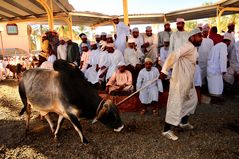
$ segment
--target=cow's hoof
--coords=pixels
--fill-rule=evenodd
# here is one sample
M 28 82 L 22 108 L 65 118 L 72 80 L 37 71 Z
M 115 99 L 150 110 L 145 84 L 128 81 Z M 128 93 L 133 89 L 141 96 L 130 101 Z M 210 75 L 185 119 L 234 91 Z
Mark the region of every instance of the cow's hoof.
M 124 127 L 124 125 L 123 125 L 118 128 L 113 130 L 116 132 L 120 132 Z
M 90 142 L 85 138 L 83 140 L 83 144 L 86 145 Z
M 58 136 L 56 134 L 54 137 L 54 142 L 58 142 L 59 140 L 58 141 Z

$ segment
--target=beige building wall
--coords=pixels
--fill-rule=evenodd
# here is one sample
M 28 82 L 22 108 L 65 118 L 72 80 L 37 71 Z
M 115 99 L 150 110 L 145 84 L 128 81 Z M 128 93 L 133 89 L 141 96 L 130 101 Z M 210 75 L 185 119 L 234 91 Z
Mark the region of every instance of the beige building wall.
M 28 52 L 29 52 L 29 43 L 27 31 L 27 23 L 17 23 L 18 29 L 18 35 L 8 35 L 6 29 L 6 27 L 7 23 L 0 23 L 0 27 L 2 27 L 4 29 L 2 33 L 3 44 L 4 48 L 19 48 L 24 50 Z

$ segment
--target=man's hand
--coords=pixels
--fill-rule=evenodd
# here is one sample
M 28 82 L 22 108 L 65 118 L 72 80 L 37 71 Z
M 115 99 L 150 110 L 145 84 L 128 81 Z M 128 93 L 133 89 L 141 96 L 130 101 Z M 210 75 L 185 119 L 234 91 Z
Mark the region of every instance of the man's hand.
M 93 66 L 89 64 L 88 63 L 87 69 Z
M 126 84 L 122 85 L 121 85 L 118 90 L 120 90 L 120 91 L 127 86 L 126 85 Z
M 108 94 L 109 92 L 109 86 L 106 86 L 105 92 L 106 91 Z
M 159 79 L 164 80 L 167 78 L 167 75 L 162 72 L 160 72 L 160 74 Z
M 143 48 L 147 48 L 149 45 L 148 41 L 147 43 L 145 43 L 143 44 Z
M 106 66 L 102 66 L 100 69 L 102 70 L 106 68 Z

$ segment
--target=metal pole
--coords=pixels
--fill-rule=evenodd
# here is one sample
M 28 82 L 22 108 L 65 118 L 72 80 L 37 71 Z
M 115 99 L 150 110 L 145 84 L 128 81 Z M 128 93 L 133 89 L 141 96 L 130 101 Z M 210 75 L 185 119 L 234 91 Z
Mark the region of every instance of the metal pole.
M 2 50 L 2 55 L 4 59 L 4 49 L 2 36 L 2 31 L 0 31 L 1 44 Z

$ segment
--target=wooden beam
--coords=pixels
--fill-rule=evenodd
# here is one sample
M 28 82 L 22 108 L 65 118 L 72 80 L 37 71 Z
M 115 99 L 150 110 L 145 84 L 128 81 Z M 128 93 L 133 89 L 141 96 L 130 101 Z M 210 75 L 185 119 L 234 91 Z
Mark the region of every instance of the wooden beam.
M 59 0 L 54 0 L 54 3 L 61 9 L 66 13 L 68 14 L 69 11 L 67 10 Z
M 2 14 L 0 14 L 0 18 L 1 17 L 4 19 L 11 20 L 11 17 L 6 16 Z
M 23 16 L 19 14 L 9 10 L 5 8 L 0 6 L 0 10 L 3 12 L 7 12 L 6 13 L 14 16 L 17 17 L 21 18 Z
M 35 0 L 28 0 L 37 7 L 43 10 L 44 12 L 45 10 L 46 9 Z
M 14 6 L 15 7 L 19 8 L 19 9 L 24 11 L 25 12 L 26 12 L 30 15 L 32 15 L 36 17 L 39 17 L 39 15 L 38 15 L 34 12 L 27 8 L 12 0 L 2 0 L 5 2 L 9 4 Z

